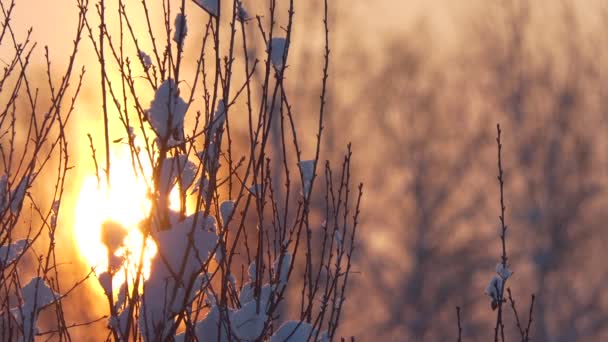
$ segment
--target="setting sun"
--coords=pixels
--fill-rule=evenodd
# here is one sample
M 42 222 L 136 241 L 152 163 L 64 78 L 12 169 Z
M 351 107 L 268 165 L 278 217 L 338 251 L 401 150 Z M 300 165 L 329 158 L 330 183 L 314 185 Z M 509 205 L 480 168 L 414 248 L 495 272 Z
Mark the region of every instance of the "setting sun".
M 130 154 L 127 145 L 120 147 L 115 147 L 112 152 L 112 157 L 110 187 L 108 187 L 103 178 L 99 184 L 96 175 L 84 176 L 75 212 L 75 238 L 80 254 L 98 275 L 108 270 L 108 250 L 102 241 L 102 226 L 107 222 L 113 222 L 125 229 L 125 236 L 121 246 L 116 251 L 115 256 L 125 258 L 125 263 L 116 273 L 113 284 L 115 289 L 125 282 L 125 266 L 129 273 L 134 272 L 143 244 L 143 236 L 137 225 L 148 216 L 152 204 L 148 196 L 148 188 L 144 179 L 133 172 Z M 146 244 L 146 249 L 144 254 L 143 275 L 145 279 L 150 273 L 150 261 L 157 252 L 156 244 L 149 238 Z M 171 207 L 179 208 L 179 193 L 176 188 L 171 194 Z M 149 166 L 143 171 L 148 175 Z

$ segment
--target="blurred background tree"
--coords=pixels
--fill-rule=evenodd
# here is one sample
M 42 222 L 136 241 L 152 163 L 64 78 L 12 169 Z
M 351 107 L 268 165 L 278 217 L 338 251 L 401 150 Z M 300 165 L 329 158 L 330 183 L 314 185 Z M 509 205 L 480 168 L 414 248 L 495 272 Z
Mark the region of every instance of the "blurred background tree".
M 504 159 L 511 262 L 514 275 L 510 283 L 521 312 L 526 310 L 532 292 L 537 295 L 532 337 L 539 341 L 596 341 L 608 338 L 608 298 L 604 291 L 608 270 L 603 263 L 608 235 L 602 224 L 606 221 L 608 154 L 607 126 L 608 92 L 606 61 L 608 54 L 607 27 L 608 5 L 602 0 L 470 1 L 380 0 L 374 2 L 330 1 L 331 59 L 323 159 L 340 159 L 346 142 L 353 142 L 353 177 L 367 184 L 359 249 L 340 333 L 361 339 L 447 340 L 457 333 L 455 306 L 462 306 L 463 334 L 466 339 L 487 340 L 493 333 L 491 309 L 483 290 L 499 256 L 497 187 L 494 127 L 500 121 L 504 131 Z M 321 0 L 297 2 L 289 69 L 291 86 L 287 94 L 295 113 L 316 113 L 321 84 L 317 72 L 322 66 L 322 31 L 310 22 L 320 18 Z M 303 114 L 295 116 L 297 127 L 311 128 L 316 122 Z M 83 108 L 96 106 L 85 84 L 81 99 Z M 41 16 L 39 32 L 56 24 L 34 11 L 33 20 Z M 505 320 L 508 328 L 515 328 L 512 314 L 508 309 Z M 91 153 L 85 148 L 76 158 L 88 161 Z M 310 151 L 315 140 L 302 141 L 303 151 Z M 312 206 L 322 211 L 320 197 Z M 244 1 L 254 14 L 257 6 Z

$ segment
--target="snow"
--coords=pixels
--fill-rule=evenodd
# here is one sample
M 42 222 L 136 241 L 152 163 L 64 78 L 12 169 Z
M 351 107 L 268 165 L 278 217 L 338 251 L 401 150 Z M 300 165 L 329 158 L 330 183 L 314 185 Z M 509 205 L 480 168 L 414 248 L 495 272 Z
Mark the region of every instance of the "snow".
M 260 300 L 260 304 L 258 308 L 257 301 L 252 300 L 231 314 L 231 326 L 235 335 L 241 340 L 253 341 L 263 333 L 264 324 L 268 317 L 266 313 L 269 305 L 264 305 L 262 300 Z
M 284 67 L 283 62 L 286 57 L 287 52 L 288 48 L 286 45 L 286 38 L 281 37 L 271 38 L 270 45 L 268 48 L 271 54 L 270 58 L 273 65 L 277 70 L 280 70 Z
M 226 119 L 226 109 L 223 99 L 218 102 L 217 110 L 208 125 L 207 132 L 209 140 L 207 149 L 198 153 L 197 154 L 200 160 L 205 163 L 206 170 L 211 174 L 217 171 L 220 165 L 219 160 L 222 132 Z
M 239 296 L 240 305 L 244 305 L 251 302 L 256 303 L 255 290 L 255 284 L 253 281 L 245 284 Z M 273 289 L 270 284 L 266 284 L 261 287 L 260 292 L 260 311 L 265 311 L 269 308 L 270 304 L 271 295 L 273 294 Z
M 108 320 L 108 326 L 112 328 L 113 329 L 123 332 L 126 330 L 127 324 L 130 316 L 129 311 L 128 306 L 118 314 L 118 317 L 110 317 Z
M 152 62 L 150 56 L 143 51 L 139 49 L 138 54 L 139 58 L 143 65 L 145 70 L 148 70 L 151 66 Z
M 111 275 L 107 272 L 104 272 L 97 276 L 99 282 L 103 289 L 105 294 L 109 296 L 112 294 L 112 279 Z
M 13 262 L 23 253 L 26 248 L 31 242 L 30 240 L 24 239 L 23 240 L 19 240 L 7 246 L 0 246 L 0 269 L 4 269 L 5 267 L 9 265 Z
M 207 316 L 196 325 L 195 331 L 198 341 L 228 341 L 228 329 L 226 325 L 220 322 L 220 314 L 218 306 L 213 306 L 208 313 Z M 220 328 L 220 323 L 222 325 Z
M 216 17 L 218 16 L 218 0 L 193 0 L 195 4 L 199 5 L 199 6 L 211 15 L 211 16 Z
M 315 160 L 305 160 L 299 162 L 299 167 L 301 171 L 302 175 L 303 187 L 303 193 L 306 198 L 310 192 L 310 188 L 312 183 L 312 179 L 314 174 Z
M 60 202 L 61 201 L 57 200 L 53 202 L 52 206 L 52 210 L 55 215 L 58 214 L 60 206 Z
M 254 288 L 255 284 L 253 282 L 249 282 L 245 284 L 244 284 L 239 294 L 239 302 L 242 303 L 246 303 L 252 301 L 254 298 Z
M 202 288 L 208 286 L 207 284 L 210 278 L 209 274 L 200 274 L 195 280 L 191 287 L 189 296 L 185 301 L 185 303 L 192 303 Z M 173 302 L 173 306 L 172 308 L 173 312 L 177 313 L 182 311 L 182 303 L 184 303 L 184 298 L 187 290 L 183 287 L 179 287 L 176 295 L 176 299 Z
M 342 251 L 343 241 L 341 233 L 337 228 L 334 233 L 334 238 L 336 242 L 336 245 L 339 253 Z
M 219 100 L 216 111 L 208 124 L 207 133 L 209 140 L 207 149 L 197 154 L 201 162 L 205 162 L 206 170 L 211 174 L 217 171 L 220 165 L 219 160 L 222 132 L 226 119 L 226 109 L 224 100 Z
M 278 283 L 281 286 L 286 286 L 288 281 L 289 271 L 291 267 L 292 256 L 288 253 L 285 253 L 282 258 L 280 256 L 275 260 L 274 267 L 275 276 L 277 277 Z
M 111 271 L 114 272 L 120 268 L 123 264 L 125 260 L 124 256 L 117 256 L 113 254 L 112 253 L 109 257 L 109 259 L 108 264 Z
M 269 308 L 272 291 L 270 285 L 266 284 L 261 290 L 261 295 L 259 308 L 253 294 L 253 288 L 250 283 L 244 287 L 240 297 L 242 305 L 240 309 L 226 309 L 226 313 L 230 322 L 231 334 L 236 337 L 240 341 L 253 341 L 260 337 L 264 329 L 264 326 L 269 317 L 266 313 Z M 195 329 L 196 338 L 200 341 L 228 341 L 228 325 L 225 320 L 221 318 L 220 312 L 221 308 L 217 306 L 213 300 L 209 300 L 212 305 L 206 317 L 197 323 Z M 185 339 L 185 335 L 181 334 L 176 336 L 176 340 L 181 341 Z M 244 292 L 251 296 L 243 296 Z M 221 329 L 221 336 L 217 335 Z M 207 293 L 207 297 L 211 296 Z M 222 325 L 220 330 L 220 323 Z
M 167 142 L 166 147 L 168 148 L 172 148 L 177 147 L 183 144 L 184 142 L 183 140 L 179 140 L 175 139 L 171 136 L 170 136 Z
M 269 284 L 265 284 L 260 290 L 259 307 L 257 301 L 254 296 L 255 292 L 253 283 L 248 283 L 243 289 L 239 298 L 241 304 L 241 308 L 232 312 L 230 319 L 233 332 L 239 339 L 251 341 L 259 337 L 263 330 L 264 324 L 269 317 L 266 313 L 270 307 L 273 292 L 272 288 Z
M 116 308 L 120 308 L 125 302 L 126 298 L 127 284 L 127 282 L 126 282 L 121 285 L 121 286 L 118 293 L 116 303 L 115 301 L 115 306 Z
M 181 222 L 174 225 L 170 230 L 154 232 L 153 236 L 157 242 L 158 246 L 158 253 L 161 254 L 168 263 L 167 266 L 158 254 L 154 259 L 152 273 L 154 274 L 167 275 L 171 274 L 167 268 L 168 267 L 175 271 L 179 270 L 188 248 L 190 237 L 192 240 L 192 244 L 180 282 L 185 281 L 198 271 L 207 258 L 209 254 L 213 249 L 217 241 L 217 235 L 214 233 L 216 224 L 213 216 L 203 217 L 202 212 L 194 215 L 189 216 Z M 195 220 L 197 221 L 191 237 L 189 236 Z
M 204 175 L 200 177 L 191 193 L 192 194 L 197 193 L 195 192 L 201 191 L 202 193 L 203 198 L 206 198 L 209 190 L 209 181 L 206 176 L 205 177 Z
M 245 9 L 241 1 L 237 0 L 237 19 L 242 22 L 245 22 L 251 19 L 249 15 Z
M 225 200 L 227 201 L 223 201 L 220 205 L 220 210 L 222 221 L 223 226 L 226 227 L 231 218 L 233 214 L 234 208 L 234 201 L 230 200 Z
M 223 128 L 224 124 L 226 120 L 226 110 L 224 100 L 220 100 L 218 103 L 217 109 L 212 120 L 209 131 L 210 136 L 213 137 L 220 132 Z
M 228 282 L 229 281 L 231 286 L 235 289 L 236 289 L 236 279 L 234 275 L 233 274 L 229 274 L 227 278 L 228 278 Z
M 496 265 L 496 273 L 504 280 L 508 279 L 513 273 L 513 272 L 509 270 L 508 265 L 506 267 L 502 264 L 504 263 L 500 263 Z
M 196 338 L 200 341 L 228 341 L 228 329 L 231 329 L 230 334 L 240 341 L 255 341 L 260 339 L 270 318 L 268 314 L 275 294 L 275 286 L 267 283 L 261 287 L 259 297 L 255 296 L 256 263 L 252 262 L 248 268 L 249 282 L 243 285 L 239 295 L 240 308 L 219 308 L 211 293 L 207 290 L 206 297 L 210 309 L 205 318 L 197 323 L 195 329 Z M 295 321 L 290 321 L 283 324 L 276 332 L 269 341 L 279 342 L 284 341 L 308 341 L 310 337 L 317 334 L 317 330 L 313 329 L 312 325 Z M 281 284 L 286 284 L 292 257 L 289 253 L 284 253 L 279 266 L 279 258 L 276 259 L 274 265 L 275 273 Z M 185 334 L 175 336 L 176 341 L 185 341 Z M 326 333 L 322 333 L 317 341 L 327 341 Z M 228 279 L 231 283 L 235 282 L 234 277 L 230 274 Z M 227 317 L 224 317 L 220 314 L 224 309 Z M 225 320 L 228 319 L 230 324 Z
M 257 197 L 257 198 L 261 199 L 262 194 L 263 186 L 262 184 L 255 184 L 251 186 L 249 190 L 253 196 Z
M 256 262 L 254 261 L 249 265 L 248 272 L 249 277 L 252 282 L 255 282 L 257 278 L 257 271 Z
M 224 252 L 222 247 L 220 244 L 216 250 L 215 255 L 214 253 L 214 258 L 218 264 L 221 264 L 223 260 L 224 256 Z
M 1 178 L 0 176 L 0 213 L 4 211 L 6 207 L 7 195 L 7 176 L 3 174 Z
M 178 13 L 176 16 L 174 24 L 175 26 L 175 30 L 173 39 L 180 47 L 182 46 L 188 31 L 187 26 L 187 22 L 186 17 L 183 13 Z
M 309 181 L 313 178 L 315 164 L 315 160 L 303 160 L 298 163 L 304 179 Z
M 174 313 L 183 310 L 183 291 L 180 297 L 180 287 L 185 287 L 191 279 L 200 276 L 198 273 L 208 258 L 217 241 L 217 235 L 212 231 L 215 231 L 215 220 L 212 216 L 204 217 L 203 212 L 186 217 L 183 221 L 175 223 L 169 230 L 154 232 L 152 235 L 158 245 L 158 251 L 152 262 L 151 274 L 144 284 L 144 292 L 142 298 L 142 305 L 140 309 L 140 327 L 148 330 L 152 338 L 152 331 L 158 327 L 163 331 L 160 335 L 161 339 L 167 338 L 169 323 Z M 174 291 L 179 295 L 173 296 Z M 195 220 L 196 224 L 192 230 Z
M 177 133 L 177 139 L 183 141 L 183 130 L 184 118 L 188 105 L 179 95 L 179 91 L 175 82 L 172 78 L 163 82 L 157 90 L 148 110 L 148 118 L 152 127 L 160 139 L 168 139 L 170 134 Z
M 311 324 L 305 322 L 293 321 L 287 321 L 281 325 L 281 326 L 270 339 L 270 342 L 284 342 L 288 341 L 293 342 L 305 342 L 307 341 L 316 334 L 316 331 Z
M 497 304 L 500 299 L 500 291 L 502 291 L 503 280 L 500 276 L 496 275 L 494 275 L 490 281 L 484 292 L 487 295 L 491 298 L 492 309 L 493 308 L 494 310 Z
M 26 174 L 22 179 L 17 188 L 13 193 L 11 197 L 11 202 L 10 206 L 12 214 L 17 214 L 21 208 L 24 198 L 26 194 L 26 191 L 29 186 L 29 182 L 30 176 Z
M 185 190 L 189 188 L 194 181 L 197 171 L 197 166 L 187 158 L 189 157 L 183 153 L 175 157 L 169 157 L 164 160 L 162 165 L 159 182 L 160 186 L 159 190 L 162 196 L 169 194 L 178 181 L 181 182 L 181 188 Z
M 33 277 L 28 284 L 23 287 L 21 291 L 23 303 L 22 307 L 11 310 L 16 317 L 15 318 L 22 323 L 23 331 L 23 341 L 32 341 L 37 332 L 36 324 L 39 311 L 43 308 L 55 302 L 60 296 L 51 289 L 41 277 Z
M 112 255 L 123 243 L 124 239 L 127 235 L 127 231 L 125 227 L 118 223 L 114 221 L 106 221 L 102 224 L 101 231 L 101 239 L 102 243 L 106 246 Z

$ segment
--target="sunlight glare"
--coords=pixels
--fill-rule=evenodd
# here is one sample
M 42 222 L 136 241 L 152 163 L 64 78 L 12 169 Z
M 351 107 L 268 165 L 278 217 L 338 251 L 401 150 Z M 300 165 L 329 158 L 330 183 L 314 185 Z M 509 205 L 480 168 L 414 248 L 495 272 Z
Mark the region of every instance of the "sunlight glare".
M 102 178 L 99 187 L 96 175 L 90 175 L 84 178 L 75 212 L 75 239 L 81 255 L 90 266 L 94 268 L 97 276 L 108 269 L 107 247 L 102 243 L 102 224 L 109 220 L 120 224 L 128 231 L 121 246 L 114 255 L 126 257 L 122 268 L 117 271 L 114 277 L 113 288 L 118 289 L 124 283 L 126 272 L 130 275 L 130 281 L 134 279 L 143 243 L 143 235 L 137 225 L 143 220 L 148 217 L 151 206 L 151 202 L 148 196 L 148 189 L 144 178 L 135 174 L 131 162 L 131 156 L 127 146 L 113 149 L 111 158 L 110 189 Z M 151 260 L 158 250 L 152 239 L 148 238 L 143 260 L 142 274 L 145 280 L 150 275 Z M 179 210 L 179 191 L 177 187 L 170 193 L 170 203 L 173 210 Z M 145 167 L 145 174 L 151 174 L 151 167 Z

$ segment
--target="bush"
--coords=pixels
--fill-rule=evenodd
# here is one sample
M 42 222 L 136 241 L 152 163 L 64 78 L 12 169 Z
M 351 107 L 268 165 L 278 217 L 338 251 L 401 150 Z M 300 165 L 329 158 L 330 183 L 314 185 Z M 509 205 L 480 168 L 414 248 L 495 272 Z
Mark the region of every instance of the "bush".
M 101 0 L 90 13 L 88 1 L 78 1 L 79 17 L 73 49 L 66 72 L 58 86 L 52 82 L 48 55 L 49 109 L 40 116 L 38 92 L 30 88 L 26 71 L 33 45 L 28 38 L 22 45 L 15 40 L 9 21 L 14 1 L 4 10 L 4 29 L 0 38 L 14 45 L 14 56 L 0 83 L 5 108 L 0 119 L 4 173 L 0 189 L 2 226 L 0 241 L 2 340 L 33 340 L 35 336 L 69 338 L 71 329 L 90 326 L 91 322 L 68 323 L 62 305 L 64 298 L 93 274 L 107 294 L 107 328 L 113 340 L 267 340 L 276 341 L 333 340 L 337 334 L 351 269 L 363 185 L 352 194 L 350 145 L 338 169 L 319 162 L 325 108 L 330 51 L 326 0 L 324 5 L 325 65 L 319 75 L 322 85 L 313 152 L 305 153 L 297 127 L 286 90 L 294 8 L 291 0 L 286 18 L 281 18 L 275 0 L 263 15 L 250 16 L 241 1 L 163 1 L 163 30 L 159 32 L 153 22 L 158 20 L 145 1 L 135 10 L 121 1 L 110 13 L 110 5 Z M 97 156 L 96 137 L 89 136 L 99 191 L 109 191 L 113 185 L 112 149 L 117 145 L 129 148 L 133 174 L 146 182 L 150 206 L 140 225 L 140 245 L 126 244 L 127 229 L 118 222 L 106 221 L 101 229 L 108 261 L 66 289 L 55 258 L 57 223 L 65 181 L 69 181 L 68 140 L 64 128 L 73 111 L 85 69 L 80 76 L 72 98 L 68 98 L 75 56 L 83 34 L 87 34 L 98 57 L 101 78 L 99 88 L 104 123 L 103 156 Z M 49 185 L 51 163 L 57 163 L 53 202 L 41 204 L 36 193 L 27 190 L 39 179 Z M 37 319 L 42 310 L 54 312 L 49 331 L 38 330 Z M 207 18 L 205 25 L 189 24 L 190 14 Z M 26 207 L 31 214 L 23 228 L 19 222 Z M 36 265 L 25 263 L 26 255 L 36 256 Z M 263 55 L 256 53 L 255 46 L 264 43 Z M 144 29 L 135 25 L 137 19 L 147 23 Z M 18 96 L 26 95 L 26 106 L 19 103 Z M 149 261 L 145 250 L 157 250 Z M 145 98 L 148 92 L 155 94 L 149 102 Z M 126 138 L 110 139 L 118 133 Z M 287 21 L 283 29 L 278 22 Z

